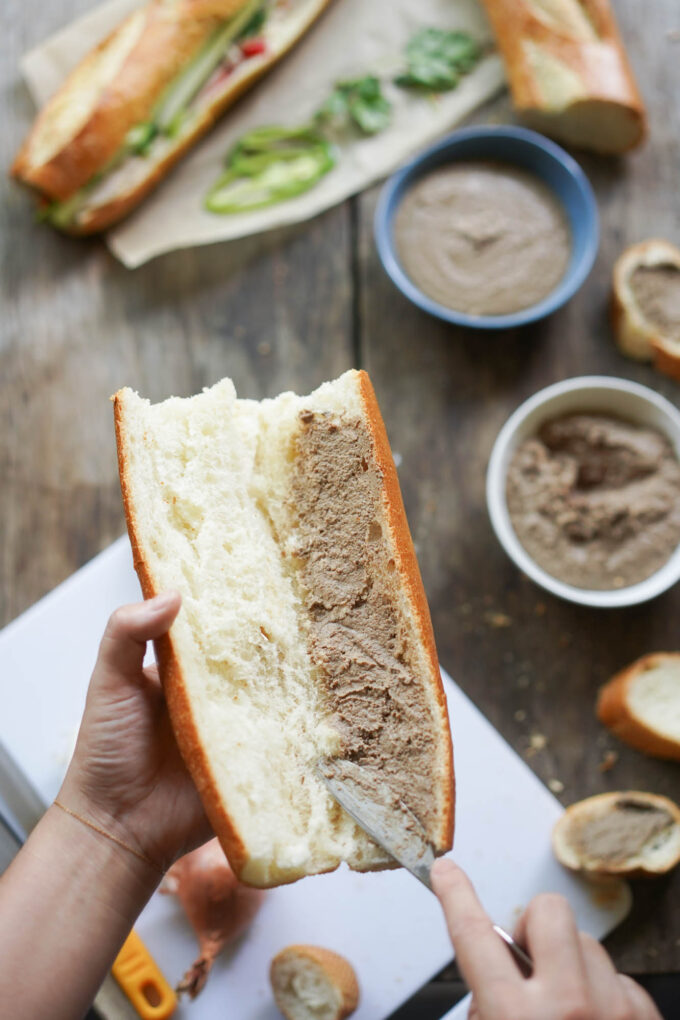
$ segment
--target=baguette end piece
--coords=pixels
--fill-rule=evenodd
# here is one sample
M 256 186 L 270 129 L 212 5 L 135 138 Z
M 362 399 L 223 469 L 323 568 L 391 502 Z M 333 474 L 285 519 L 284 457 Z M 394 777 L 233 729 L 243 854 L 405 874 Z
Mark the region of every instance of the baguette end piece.
M 359 987 L 353 967 L 343 956 L 325 948 L 308 945 L 291 945 L 280 951 L 273 959 L 270 966 L 270 981 L 276 1003 L 286 1020 L 344 1020 L 354 1012 L 359 1002 Z
M 671 760 L 680 761 L 680 653 L 653 653 L 642 657 L 615 675 L 599 692 L 597 704 L 597 716 L 617 737 L 630 746 L 650 756 Z

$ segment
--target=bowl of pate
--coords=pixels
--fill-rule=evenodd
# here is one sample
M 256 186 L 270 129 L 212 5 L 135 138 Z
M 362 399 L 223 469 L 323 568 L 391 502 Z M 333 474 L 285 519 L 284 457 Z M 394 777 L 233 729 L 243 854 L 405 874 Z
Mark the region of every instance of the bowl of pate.
M 587 178 L 575 160 L 552 141 L 523 127 L 479 127 L 460 129 L 422 153 L 385 183 L 376 211 L 375 238 L 382 264 L 396 286 L 419 307 L 443 320 L 460 325 L 488 329 L 511 328 L 544 318 L 565 303 L 584 282 L 596 257 L 599 241 L 599 223 L 595 199 Z
M 536 393 L 517 409 L 498 434 L 489 462 L 486 487 L 489 515 L 497 538 L 515 564 L 535 582 L 559 597 L 588 606 L 613 608 L 638 604 L 661 594 L 680 579 L 680 413 L 675 406 L 651 389 L 623 379 L 595 376 L 565 380 Z

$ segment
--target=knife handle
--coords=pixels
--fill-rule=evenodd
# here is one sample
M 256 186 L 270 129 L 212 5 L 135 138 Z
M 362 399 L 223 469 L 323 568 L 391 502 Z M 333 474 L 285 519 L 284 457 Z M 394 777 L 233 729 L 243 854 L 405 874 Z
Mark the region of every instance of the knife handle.
M 137 933 L 133 930 L 126 939 L 112 967 L 112 973 L 138 1013 L 142 1020 L 165 1020 L 174 1014 L 177 1004 L 177 998 L 174 991 L 167 981 L 145 945 Z

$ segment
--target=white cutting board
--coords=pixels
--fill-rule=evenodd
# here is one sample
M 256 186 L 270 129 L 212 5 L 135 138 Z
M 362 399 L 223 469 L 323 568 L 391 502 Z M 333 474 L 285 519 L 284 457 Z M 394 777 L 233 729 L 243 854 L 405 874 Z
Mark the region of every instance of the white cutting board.
M 331 875 L 315 877 L 270 892 L 258 916 L 244 938 L 218 961 L 204 993 L 193 1003 L 182 1003 L 176 1016 L 193 1020 L 277 1020 L 267 975 L 270 958 L 282 947 L 295 941 L 324 945 L 346 955 L 357 970 L 362 996 L 355 1020 L 382 1020 L 452 958 L 452 953 L 438 904 L 428 891 L 402 870 L 362 876 L 342 869 Z M 629 888 L 622 884 L 616 901 L 603 906 L 586 886 L 561 869 L 550 853 L 550 831 L 562 807 L 459 689 L 446 675 L 445 684 L 452 724 L 458 792 L 455 858 L 470 874 L 488 911 L 499 924 L 511 929 L 519 911 L 540 890 L 560 891 L 570 899 L 582 928 L 601 938 L 624 917 L 630 906 Z M 72 748 L 99 639 L 109 613 L 119 604 L 140 598 L 127 539 L 123 537 L 0 633 L 0 739 L 48 802 L 56 795 Z M 171 983 L 175 984 L 195 956 L 196 942 L 174 898 L 155 894 L 135 925 Z M 460 1005 L 450 1016 L 463 1017 L 467 1009 Z

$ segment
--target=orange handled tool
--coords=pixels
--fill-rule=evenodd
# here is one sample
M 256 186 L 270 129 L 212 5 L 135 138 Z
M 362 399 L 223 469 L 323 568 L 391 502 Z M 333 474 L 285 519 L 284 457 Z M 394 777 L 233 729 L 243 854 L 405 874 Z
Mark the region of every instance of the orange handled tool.
M 168 983 L 143 942 L 133 929 L 126 939 L 112 967 L 112 973 L 138 1013 L 142 1020 L 165 1020 L 174 1014 L 177 1004 L 177 998 L 173 989 Z

